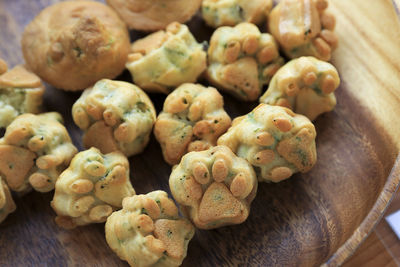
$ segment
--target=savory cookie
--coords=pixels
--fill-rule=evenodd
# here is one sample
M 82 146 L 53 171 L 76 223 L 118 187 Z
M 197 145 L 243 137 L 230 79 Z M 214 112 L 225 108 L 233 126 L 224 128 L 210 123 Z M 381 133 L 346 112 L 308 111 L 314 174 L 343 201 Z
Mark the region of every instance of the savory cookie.
M 328 6 L 328 0 L 281 0 L 277 6 L 272 10 L 268 18 L 269 32 L 274 36 L 281 46 L 286 55 L 291 58 L 296 58 L 302 56 L 313 56 L 325 61 L 330 60 L 332 52 L 338 45 L 338 38 L 334 32 L 335 24 L 335 17 L 331 14 L 325 11 Z
M 147 31 L 152 31 L 164 29 L 168 24 L 176 21 L 182 23 L 188 21 L 198 10 L 201 4 L 201 0 L 128 0 L 130 1 L 122 0 L 106 0 L 107 4 L 114 8 L 116 11 L 127 24 L 130 29 L 142 30 Z
M 101 78 L 114 78 L 123 71 L 130 48 L 129 34 L 126 25 L 112 9 L 104 4 L 92 1 L 64 1 L 46 8 L 26 27 L 22 37 L 22 48 L 25 59 L 29 68 L 47 82 L 58 88 L 68 90 L 82 90 L 92 85 Z
M 105 222 L 107 218 L 113 211 L 122 207 L 122 200 L 126 197 L 133 196 L 135 192 L 131 184 L 129 176 L 129 163 L 126 157 L 120 152 L 114 152 L 104 155 L 96 148 L 91 149 L 78 153 L 72 160 L 70 165 L 60 176 L 56 183 L 54 197 L 51 205 L 57 214 L 56 223 L 63 228 L 70 229 L 80 225 Z
M 226 26 L 218 28 L 211 37 L 210 46 L 208 50 L 208 67 L 206 73 L 207 79 L 218 88 L 224 90 L 242 100 L 247 101 L 254 101 L 260 96 L 263 86 L 268 84 L 274 73 L 283 65 L 284 61 L 279 54 L 278 47 L 272 35 L 265 33 L 261 33 L 255 25 L 250 23 L 241 23 L 234 27 L 228 27 Z
M 59 113 L 53 112 L 37 115 L 29 114 L 24 114 L 17 117 L 7 128 L 4 136 L 0 141 L 0 174 L 5 180 L 11 190 L 20 192 L 24 192 L 30 190 L 32 186 L 36 191 L 47 192 L 54 189 L 54 185 L 60 174 L 69 164 L 72 158 L 77 152 L 66 129 L 62 123 L 63 119 Z
M 203 49 L 203 45 L 198 43 L 193 36 L 186 25 L 175 23 L 169 24 L 165 31 L 159 31 L 137 41 L 132 44 L 132 52 L 128 57 L 128 61 L 126 66 L 131 73 L 133 81 L 139 86 L 146 91 L 153 92 L 159 92 L 167 94 L 176 87 L 187 82 L 195 82 L 199 76 L 206 68 L 206 53 Z
M 203 0 L 202 5 L 202 16 L 205 21 L 208 25 L 212 27 L 217 28 L 221 26 L 234 26 L 242 22 L 248 22 L 258 24 L 264 21 L 271 10 L 273 4 L 273 0 Z
M 226 132 L 231 123 L 231 119 L 225 111 L 223 107 L 223 98 L 215 88 L 209 87 L 205 87 L 199 84 L 183 84 L 166 97 L 163 110 L 159 115 L 155 124 L 154 133 L 162 148 L 164 159 L 171 165 L 179 163 L 181 157 L 189 151 L 198 151 L 205 150 L 212 146 L 216 145 L 216 142 L 219 136 Z
M 85 148 L 95 147 L 99 148 L 103 154 L 118 150 L 122 151 L 126 156 L 130 156 L 140 153 L 147 145 L 152 128 L 156 118 L 156 113 L 153 105 L 149 97 L 141 89 L 134 85 L 126 82 L 103 79 L 99 81 L 92 87 L 85 90 L 81 96 L 75 103 L 72 108 L 72 114 L 74 121 L 81 129 L 85 130 L 83 141 Z
M 290 177 L 294 172 L 308 172 L 315 164 L 317 159 L 315 139 L 316 135 L 315 127 L 307 117 L 293 113 L 290 109 L 278 106 L 272 106 L 265 104 L 261 104 L 252 111 L 246 115 L 236 118 L 228 132 L 220 137 L 218 141 L 218 145 L 225 145 L 231 148 L 234 153 L 243 158 L 253 165 L 258 177 L 259 181 L 266 181 L 279 182 Z
M 283 106 L 291 109 L 296 113 L 302 114 L 306 116 L 311 120 L 316 119 L 321 114 L 333 110 L 336 104 L 336 99 L 334 92 L 340 84 L 340 79 L 337 71 L 334 66 L 324 61 L 319 60 L 313 57 L 300 57 L 289 62 L 280 69 L 273 77 L 265 94 L 260 98 L 260 102 L 266 104 Z
M 164 191 L 154 191 L 144 195 L 138 195 L 125 198 L 122 203 L 123 207 L 122 210 L 115 212 L 108 218 L 105 226 L 106 240 L 111 249 L 123 260 L 127 261 L 130 266 L 163 266 L 167 267 L 180 266 L 187 253 L 188 244 L 194 234 L 195 230 L 192 224 L 188 221 L 179 217 L 177 207 Z
M 173 170 L 170 176 L 169 183 L 172 195 L 177 202 L 181 205 L 181 209 L 184 214 L 192 220 L 196 227 L 203 229 L 211 229 L 221 227 L 226 225 L 239 224 L 246 220 L 250 211 L 250 205 L 255 197 L 258 185 L 256 175 L 251 165 L 245 160 L 236 156 L 228 147 L 222 146 L 217 146 L 205 151 L 197 152 L 190 152 L 184 156 L 179 164 Z
M 4 181 L 3 181 L 1 175 L 0 177 L 0 223 L 4 221 L 8 215 L 16 210 L 16 206 L 12 198 L 11 193 L 8 187 Z
M 19 115 L 26 113 L 40 113 L 42 106 L 43 96 L 45 89 L 39 78 L 34 74 L 21 65 L 15 67 L 8 71 L 5 62 L 0 59 L 0 128 L 6 127 Z

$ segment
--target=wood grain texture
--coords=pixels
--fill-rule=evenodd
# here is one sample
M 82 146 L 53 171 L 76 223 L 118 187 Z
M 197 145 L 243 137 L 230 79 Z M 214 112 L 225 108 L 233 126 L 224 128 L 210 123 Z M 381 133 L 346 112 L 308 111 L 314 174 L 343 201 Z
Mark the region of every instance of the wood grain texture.
M 292 178 L 278 184 L 261 183 L 248 220 L 240 225 L 209 231 L 198 231 L 189 246 L 188 256 L 184 262 L 183 266 L 317 266 L 323 264 L 334 266 L 343 263 L 367 235 L 382 215 L 400 180 L 400 161 L 396 159 L 400 150 L 400 98 L 400 46 L 399 26 L 397 17 L 390 0 L 331 0 L 331 9 L 337 17 L 340 47 L 334 54 L 333 62 L 338 68 L 343 82 L 337 93 L 338 105 L 334 111 L 321 116 L 316 120 L 318 156 L 319 160 L 313 170 L 305 175 L 297 174 Z M 17 211 L 9 216 L 0 227 L 0 266 L 30 266 L 34 265 L 65 266 L 126 266 L 107 246 L 104 237 L 104 224 L 92 225 L 68 231 L 58 228 L 53 221 L 55 215 L 49 205 L 53 193 L 43 194 L 34 192 L 22 197 L 16 196 Z M 44 7 L 58 0 L 0 0 L 0 55 L 12 66 L 23 62 L 19 43 L 24 26 Z M 168 190 L 169 167 L 163 160 L 159 146 L 153 136 L 151 142 L 143 154 L 130 158 L 132 183 L 138 193 L 145 193 L 157 189 Z M 67 93 L 48 86 L 45 96 L 46 110 L 55 110 L 63 114 L 68 129 L 75 144 L 81 149 L 81 131 L 73 124 L 70 112 L 72 105 L 80 93 Z M 256 104 L 243 104 L 224 94 L 226 110 L 233 117 L 249 112 Z M 197 16 L 188 24 L 198 40 L 207 40 L 212 32 Z M 165 96 L 150 94 L 157 110 L 161 109 Z M 126 71 L 119 79 L 132 81 Z M 131 37 L 136 38 L 144 35 L 133 32 Z

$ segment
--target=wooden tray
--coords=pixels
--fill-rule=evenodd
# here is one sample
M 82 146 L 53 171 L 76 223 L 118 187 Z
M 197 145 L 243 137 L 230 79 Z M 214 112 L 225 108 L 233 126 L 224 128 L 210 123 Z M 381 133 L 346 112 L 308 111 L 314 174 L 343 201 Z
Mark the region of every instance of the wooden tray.
M 265 266 L 320 265 L 335 266 L 344 262 L 354 251 L 379 220 L 390 200 L 400 180 L 400 162 L 398 157 L 400 148 L 400 37 L 399 20 L 391 0 L 331 0 L 330 10 L 337 16 L 337 33 L 340 39 L 340 48 L 334 53 L 333 62 L 341 74 L 342 83 L 337 92 L 338 104 L 334 111 L 320 116 L 316 122 L 317 133 L 318 162 L 311 172 L 304 175 L 295 174 L 293 178 L 278 184 L 261 183 L 249 219 L 241 225 L 209 231 L 198 231 L 189 246 L 188 256 L 184 262 L 183 266 Z M 49 205 L 53 193 L 42 194 L 33 192 L 23 197 L 15 197 L 18 208 L 0 227 L 0 266 L 127 266 L 108 247 L 105 241 L 103 224 L 92 225 L 68 231 L 58 228 L 53 221 L 55 215 Z M 0 56 L 12 66 L 23 62 L 19 43 L 24 27 L 44 7 L 59 0 L 0 0 Z M 132 183 L 138 193 L 144 193 L 157 189 L 168 190 L 170 168 L 163 160 L 158 143 L 153 138 L 143 154 L 130 158 Z M 81 132 L 72 122 L 70 110 L 79 93 L 67 93 L 48 86 L 45 96 L 46 109 L 61 112 L 75 144 L 81 149 Z M 224 94 L 226 110 L 234 117 L 249 112 L 256 104 L 243 104 Z M 198 17 L 188 23 L 198 40 L 208 39 L 211 32 Z M 156 107 L 160 111 L 165 96 L 151 95 Z M 119 79 L 132 81 L 126 71 Z M 133 37 L 138 38 L 142 34 L 132 33 Z

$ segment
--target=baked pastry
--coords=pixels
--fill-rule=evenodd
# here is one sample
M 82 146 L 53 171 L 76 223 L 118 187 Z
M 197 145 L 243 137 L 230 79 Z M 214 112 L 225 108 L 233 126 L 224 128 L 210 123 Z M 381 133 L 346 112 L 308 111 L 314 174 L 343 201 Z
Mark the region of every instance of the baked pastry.
M 0 61 L 0 128 L 6 127 L 19 115 L 26 113 L 39 113 L 41 110 L 43 100 L 43 96 L 45 88 L 38 77 L 21 65 L 15 67 L 7 72 L 7 66 L 4 61 Z
M 283 106 L 291 109 L 296 113 L 302 114 L 306 116 L 311 120 L 315 120 L 320 114 L 333 110 L 336 104 L 336 99 L 334 92 L 338 87 L 340 83 L 340 79 L 337 71 L 334 66 L 329 63 L 317 59 L 313 57 L 300 57 L 289 62 L 280 69 L 273 77 L 265 94 L 260 98 L 260 102 L 266 104 Z
M 293 173 L 300 172 L 304 173 L 310 170 L 315 164 L 317 159 L 315 139 L 316 135 L 315 127 L 307 117 L 294 113 L 289 109 L 278 106 L 272 106 L 265 104 L 261 104 L 252 111 L 246 115 L 236 118 L 228 132 L 220 137 L 217 144 L 227 146 L 240 157 L 246 159 L 254 168 L 257 174 L 259 181 L 266 181 L 279 182 L 290 177 Z
M 186 25 L 180 24 L 175 22 L 168 25 L 165 31 L 159 31 L 137 41 L 132 44 L 131 54 L 129 54 L 126 66 L 132 75 L 133 82 L 146 91 L 153 92 L 158 92 L 167 94 L 176 87 L 184 83 L 191 82 L 195 82 L 199 76 L 206 68 L 206 53 L 203 49 L 203 46 L 196 41 Z
M 268 84 L 274 73 L 283 65 L 284 61 L 279 54 L 278 47 L 272 35 L 265 33 L 261 33 L 257 27 L 250 23 L 241 23 L 234 27 L 228 27 L 226 26 L 218 28 L 211 37 L 210 45 L 208 51 L 208 67 L 206 72 L 206 76 L 209 81 L 218 88 L 232 94 L 238 98 L 245 101 L 254 101 L 260 96 L 263 86 Z
M 156 113 L 153 105 L 149 97 L 141 89 L 134 85 L 126 82 L 103 79 L 99 81 L 92 87 L 85 90 L 81 96 L 75 103 L 72 108 L 72 114 L 74 122 L 85 132 L 83 139 L 83 143 L 86 148 L 95 147 L 99 148 L 102 153 L 109 153 L 113 151 L 120 150 L 127 156 L 135 155 L 143 151 L 148 142 L 151 131 L 156 118 Z
M 163 266 L 168 267 L 181 265 L 183 260 L 186 256 L 188 244 L 194 234 L 195 230 L 192 224 L 185 219 L 179 218 L 177 207 L 164 191 L 154 191 L 144 195 L 138 195 L 125 198 L 122 204 L 123 206 L 122 210 L 114 212 L 107 220 L 105 227 L 106 240 L 111 249 L 123 260 L 127 261 L 130 266 Z
M 16 210 L 16 206 L 11 195 L 11 193 L 8 187 L 4 181 L 3 181 L 1 175 L 0 177 L 0 223 L 4 221 L 8 215 Z
M 338 38 L 334 32 L 335 24 L 335 17 L 331 14 L 325 11 L 328 6 L 328 0 L 281 0 L 273 9 L 268 17 L 268 23 L 269 31 L 276 39 L 279 43 L 282 49 L 289 58 L 296 58 L 302 56 L 313 56 L 325 61 L 329 61 L 333 50 L 338 46 Z
M 199 84 L 183 84 L 166 97 L 163 110 L 159 115 L 155 124 L 154 131 L 155 136 L 161 146 L 164 158 L 170 165 L 178 164 L 182 156 L 188 152 L 205 150 L 212 146 L 216 145 L 216 142 L 219 136 L 226 132 L 231 123 L 231 119 L 225 111 L 223 107 L 223 98 L 214 87 L 205 87 Z
M 127 24 L 130 29 L 149 31 L 154 31 L 164 29 L 169 23 L 176 22 L 184 23 L 194 16 L 201 4 L 201 0 L 193 0 L 189 1 L 185 0 L 132 0 L 128 1 L 124 0 L 106 0 L 107 4 L 116 10 L 116 11 Z
M 8 68 L 7 64 L 4 60 L 0 58 L 0 75 L 6 72 Z
M 60 226 L 64 228 L 69 229 L 82 225 L 105 222 L 107 218 L 113 211 L 122 207 L 122 200 L 126 197 L 133 196 L 135 192 L 131 184 L 129 176 L 129 163 L 126 157 L 120 152 L 113 152 L 105 155 L 95 148 L 78 153 L 72 160 L 70 165 L 60 176 L 56 184 L 54 197 L 51 206 L 57 214 L 55 221 Z
M 101 3 L 93 1 L 65 1 L 51 5 L 46 8 L 26 27 L 22 37 L 22 48 L 25 59 L 29 68 L 44 80 L 57 88 L 75 91 L 84 89 L 92 85 L 97 81 L 103 78 L 114 78 L 123 71 L 130 48 L 129 34 L 125 24 L 111 8 Z
M 260 24 L 261 22 L 265 21 L 266 17 L 270 12 L 273 5 L 273 0 L 203 0 L 202 5 L 202 16 L 205 21 L 208 25 L 212 27 L 217 28 L 221 26 L 234 26 L 242 22 L 248 22 L 256 24 Z
M 0 172 L 11 190 L 19 192 L 25 192 L 31 189 L 32 186 L 36 191 L 43 192 L 47 192 L 54 189 L 54 185 L 60 174 L 69 164 L 72 158 L 77 152 L 66 129 L 62 123 L 63 120 L 60 114 L 55 112 L 50 112 L 38 115 L 30 114 L 24 114 L 17 117 L 7 128 L 4 137 L 0 139 Z
M 197 152 L 191 152 L 183 156 L 182 160 L 173 170 L 170 176 L 169 185 L 174 199 L 180 204 L 182 212 L 191 219 L 197 228 L 206 229 L 211 229 L 221 227 L 226 225 L 239 224 L 246 220 L 250 211 L 250 205 L 256 195 L 258 183 L 256 175 L 251 165 L 245 160 L 236 156 L 228 147 L 222 146 L 217 146 L 205 151 Z

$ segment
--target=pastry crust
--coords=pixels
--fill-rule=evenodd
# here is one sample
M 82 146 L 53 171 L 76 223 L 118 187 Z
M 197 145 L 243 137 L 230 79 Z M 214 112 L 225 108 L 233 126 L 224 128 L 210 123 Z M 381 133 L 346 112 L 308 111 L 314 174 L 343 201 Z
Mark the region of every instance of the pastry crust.
M 153 31 L 165 29 L 167 25 L 175 21 L 181 23 L 188 21 L 191 17 L 195 15 L 201 4 L 202 0 L 189 0 L 191 1 L 183 0 L 132 0 L 128 1 L 124 0 L 106 0 L 107 4 L 116 10 L 116 11 L 127 24 L 130 29 L 133 29 L 147 31 Z
M 175 90 L 166 98 L 163 111 L 159 115 L 155 124 L 154 131 L 155 136 L 162 148 L 164 159 L 171 165 L 179 163 L 182 156 L 188 152 L 205 150 L 212 146 L 216 145 L 216 142 L 219 136 L 226 132 L 231 123 L 231 119 L 224 109 L 223 97 L 218 92 L 215 88 L 209 87 L 206 88 L 199 84 L 183 84 Z
M 113 152 L 105 155 L 95 148 L 78 153 L 72 160 L 70 165 L 60 176 L 56 184 L 54 197 L 51 206 L 57 214 L 55 221 L 61 227 L 69 229 L 82 225 L 105 222 L 108 216 L 114 211 L 122 207 L 122 200 L 126 197 L 134 195 L 135 191 L 131 184 L 129 176 L 129 163 L 126 157 L 120 152 Z
M 7 185 L 0 175 L 0 223 L 4 221 L 8 215 L 16 210 L 16 206 L 11 195 L 11 193 Z
M 126 82 L 103 79 L 99 81 L 92 87 L 85 90 L 81 96 L 75 103 L 72 108 L 72 114 L 74 121 L 85 133 L 83 137 L 83 143 L 86 148 L 95 147 L 99 148 L 102 153 L 109 153 L 113 151 L 119 150 L 127 156 L 135 155 L 142 152 L 148 143 L 151 131 L 156 118 L 156 113 L 153 105 L 149 97 L 141 89 L 134 85 Z
M 129 35 L 125 24 L 111 8 L 101 3 L 90 1 L 64 1 L 45 8 L 25 29 L 22 38 L 22 48 L 25 59 L 29 68 L 44 80 L 57 88 L 75 91 L 84 89 L 92 85 L 101 78 L 114 78 L 122 72 L 130 49 Z
M 277 106 L 272 106 L 265 104 L 261 104 L 252 111 L 246 115 L 236 118 L 227 133 L 221 136 L 218 140 L 218 145 L 223 145 L 227 146 L 240 157 L 244 158 L 255 168 L 259 181 L 266 181 L 279 182 L 288 178 L 294 173 L 299 172 L 303 173 L 309 171 L 315 164 L 317 159 L 315 139 L 316 137 L 316 131 L 314 126 L 308 118 L 302 115 L 296 114 L 288 108 Z
M 11 190 L 19 192 L 25 192 L 29 190 L 33 187 L 36 191 L 43 192 L 47 192 L 54 189 L 54 185 L 60 174 L 69 164 L 72 158 L 77 152 L 66 129 L 62 123 L 63 120 L 60 114 L 55 112 L 51 112 L 38 115 L 30 114 L 24 114 L 17 117 L 7 128 L 4 137 L 0 139 L 0 173 L 3 177 Z
M 175 23 L 169 24 L 165 31 L 161 31 L 151 34 L 144 38 L 136 41 L 132 45 L 132 53 L 128 56 L 127 69 L 131 72 L 134 83 L 146 91 L 151 92 L 158 92 L 167 94 L 176 87 L 184 83 L 195 82 L 200 75 L 206 68 L 206 53 L 203 49 L 203 46 L 196 41 L 186 25 Z
M 211 229 L 221 227 L 226 225 L 239 224 L 246 220 L 250 211 L 250 205 L 256 194 L 258 185 L 256 175 L 250 164 L 245 160 L 236 156 L 227 146 L 217 146 L 205 151 L 197 152 L 191 152 L 185 155 L 177 166 L 175 166 L 171 174 L 169 181 L 171 192 L 177 202 L 181 205 L 181 209 L 186 216 L 191 219 L 197 228 L 206 229 Z
M 311 120 L 315 120 L 320 114 L 333 110 L 336 104 L 336 99 L 334 92 L 338 87 L 340 83 L 340 79 L 336 68 L 332 65 L 326 62 L 317 59 L 313 57 L 300 57 L 289 62 L 280 69 L 278 71 L 271 80 L 269 87 L 265 94 L 260 98 L 260 102 L 266 104 L 283 106 L 291 109 L 296 113 L 302 114 L 306 116 Z
M 111 249 L 123 260 L 127 261 L 130 266 L 156 266 L 161 267 L 180 266 L 187 253 L 188 244 L 194 234 L 195 230 L 192 224 L 188 221 L 179 217 L 177 207 L 164 191 L 154 191 L 144 195 L 138 195 L 125 198 L 122 204 L 123 206 L 122 210 L 114 212 L 107 220 L 105 227 L 106 237 L 107 242 Z
M 263 86 L 268 84 L 273 75 L 283 64 L 284 60 L 280 57 L 277 44 L 271 34 L 261 33 L 255 25 L 250 23 L 241 23 L 234 27 L 228 27 L 226 26 L 218 28 L 211 37 L 210 46 L 208 50 L 208 67 L 206 73 L 206 78 L 214 85 L 218 88 L 231 94 L 244 101 L 254 101 L 260 96 Z
M 338 38 L 334 32 L 335 24 L 335 17 L 326 11 L 328 4 L 328 0 L 282 0 L 272 10 L 268 18 L 268 23 L 269 31 L 276 39 L 285 53 L 290 58 L 295 58 L 303 56 L 312 56 L 325 61 L 329 61 L 333 52 L 338 45 Z

